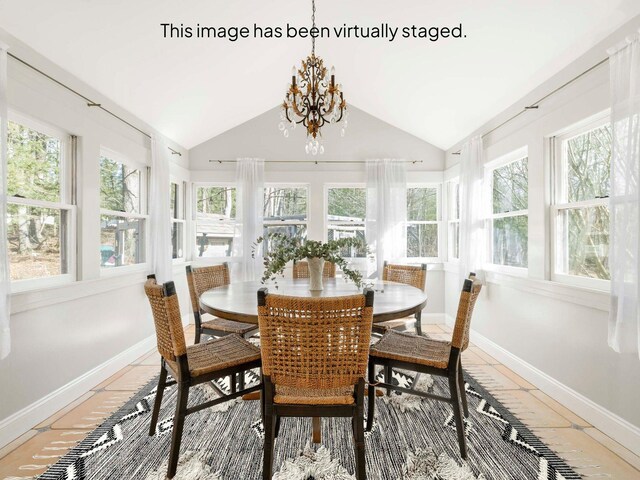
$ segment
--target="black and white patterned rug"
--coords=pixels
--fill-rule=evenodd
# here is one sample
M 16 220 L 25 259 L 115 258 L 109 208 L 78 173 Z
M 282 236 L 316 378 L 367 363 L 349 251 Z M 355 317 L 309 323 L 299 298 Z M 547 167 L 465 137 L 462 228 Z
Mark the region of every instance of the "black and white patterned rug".
M 469 480 L 473 479 L 558 480 L 580 478 L 471 377 L 466 377 L 470 414 L 467 423 L 468 461 L 461 460 L 450 405 L 410 395 L 395 394 L 377 399 L 375 428 L 366 437 L 367 478 L 371 480 Z M 165 478 L 176 392 L 175 386 L 166 390 L 156 435 L 148 437 L 148 428 L 157 379 L 142 389 L 124 406 L 38 479 L 45 480 L 152 480 Z M 185 424 L 177 480 L 256 480 L 262 477 L 262 429 L 258 402 L 237 400 L 188 416 Z M 284 418 L 275 449 L 274 480 L 352 480 L 354 468 L 354 451 L 349 419 L 322 419 L 322 445 L 311 444 L 311 420 Z M 405 372 L 393 371 L 394 381 L 408 388 L 426 389 L 434 393 L 447 394 L 446 379 L 421 375 L 415 383 L 413 377 Z M 192 388 L 189 404 L 216 396 L 210 385 Z M 258 381 L 258 376 L 250 372 L 247 377 L 247 384 Z M 220 387 L 227 391 L 229 386 L 221 383 Z

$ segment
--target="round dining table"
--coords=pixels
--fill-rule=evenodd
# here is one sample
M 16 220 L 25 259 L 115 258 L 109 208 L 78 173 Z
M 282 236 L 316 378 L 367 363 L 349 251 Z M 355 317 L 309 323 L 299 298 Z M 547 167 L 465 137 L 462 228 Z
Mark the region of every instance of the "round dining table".
M 348 282 L 343 279 L 328 279 L 323 279 L 324 287 L 322 291 L 309 291 L 309 279 L 281 279 L 274 283 L 263 284 L 257 281 L 238 282 L 208 290 L 200 296 L 200 305 L 202 310 L 220 318 L 248 323 L 258 324 L 257 301 L 257 290 L 265 286 L 270 293 L 284 295 L 302 297 L 331 297 L 352 295 L 363 292 L 354 283 Z M 374 290 L 373 322 L 377 323 L 406 317 L 420 312 L 425 307 L 427 300 L 427 294 L 418 288 L 400 283 L 379 280 L 365 281 L 365 285 Z
M 203 311 L 221 318 L 248 323 L 258 324 L 257 299 L 257 290 L 265 286 L 269 293 L 301 297 L 331 297 L 352 295 L 362 292 L 355 284 L 342 279 L 323 279 L 324 287 L 322 291 L 309 291 L 309 279 L 283 279 L 265 284 L 255 281 L 236 282 L 206 291 L 200 296 L 200 306 Z M 377 323 L 406 317 L 421 312 L 427 301 L 426 293 L 415 287 L 400 283 L 378 280 L 366 281 L 364 286 L 374 290 L 373 322 Z M 321 443 L 321 418 L 313 417 L 312 439 L 314 443 Z M 245 399 L 252 400 L 260 398 L 250 394 Z

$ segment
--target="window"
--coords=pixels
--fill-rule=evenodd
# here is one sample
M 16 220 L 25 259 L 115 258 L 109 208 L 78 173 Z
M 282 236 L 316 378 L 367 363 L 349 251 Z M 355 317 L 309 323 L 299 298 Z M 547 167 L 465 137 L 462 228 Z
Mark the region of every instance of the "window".
M 491 209 L 489 215 L 490 253 L 491 263 L 505 266 L 526 268 L 528 264 L 528 159 L 525 152 L 519 151 L 509 155 L 495 163 L 495 167 L 489 169 L 488 174 L 489 190 L 491 194 Z
M 608 204 L 612 137 L 610 122 L 602 119 L 598 122 L 589 124 L 568 134 L 554 138 L 556 179 L 555 204 L 552 210 L 555 234 L 555 254 L 554 277 L 571 276 L 577 281 L 577 277 L 604 280 L 610 279 L 608 260 L 609 246 L 609 213 Z
M 232 253 L 236 213 L 236 188 L 229 186 L 196 186 L 195 192 L 196 214 L 196 233 L 195 256 L 216 258 L 223 257 L 230 257 Z
M 448 241 L 448 260 L 459 260 L 460 224 L 460 190 L 459 179 L 455 179 L 447 182 L 448 196 L 448 219 L 447 223 Z
M 406 233 L 407 241 L 407 257 L 412 258 L 437 258 L 439 250 L 438 232 L 439 214 L 439 192 L 437 187 L 423 187 L 411 188 L 407 188 L 407 229 Z
M 269 186 L 264 189 L 264 207 L 263 211 L 264 225 L 264 235 L 277 232 L 292 236 L 299 235 L 306 238 L 308 211 L 308 195 L 306 187 L 291 187 Z M 268 244 L 264 244 L 263 252 L 268 250 Z
M 332 187 L 328 189 L 328 202 L 327 223 L 328 227 L 327 236 L 328 240 L 357 237 L 365 241 L 366 196 L 366 189 L 361 187 L 343 187 L 336 188 Z M 363 249 L 349 248 L 342 252 L 344 257 L 365 257 L 367 252 Z
M 11 280 L 21 282 L 24 286 L 29 279 L 40 284 L 44 281 L 70 281 L 74 279 L 74 236 L 72 232 L 75 226 L 75 208 L 71 203 L 72 196 L 70 177 L 69 136 L 50 127 L 17 117 L 15 121 L 8 121 L 7 218 L 7 238 Z
M 125 158 L 114 152 L 103 149 L 100 158 L 100 193 L 101 197 L 100 244 L 100 265 L 104 268 L 110 268 L 134 265 L 145 262 L 146 224 L 146 205 L 144 201 L 146 175 L 146 169 L 134 166 Z
M 170 182 L 170 205 L 171 229 L 172 259 L 185 259 L 184 247 L 185 229 L 185 213 L 184 204 L 185 182 L 178 183 L 176 182 Z

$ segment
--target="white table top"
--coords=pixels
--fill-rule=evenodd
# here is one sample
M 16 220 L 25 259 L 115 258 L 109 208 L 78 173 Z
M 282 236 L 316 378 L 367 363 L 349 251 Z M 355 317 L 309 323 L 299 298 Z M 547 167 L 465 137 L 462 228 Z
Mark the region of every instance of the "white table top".
M 239 282 L 209 290 L 201 295 L 200 300 L 201 307 L 204 311 L 223 318 L 257 324 L 257 290 L 262 287 L 267 287 L 270 293 L 284 295 L 306 297 L 328 297 L 352 295 L 361 292 L 354 284 L 343 279 L 324 279 L 324 290 L 317 292 L 310 292 L 308 288 L 308 279 L 279 279 L 276 285 L 269 283 L 264 285 L 257 281 Z M 406 317 L 422 310 L 426 304 L 427 298 L 426 293 L 419 289 L 409 285 L 399 283 L 382 281 L 372 281 L 374 292 L 374 322 L 379 322 Z

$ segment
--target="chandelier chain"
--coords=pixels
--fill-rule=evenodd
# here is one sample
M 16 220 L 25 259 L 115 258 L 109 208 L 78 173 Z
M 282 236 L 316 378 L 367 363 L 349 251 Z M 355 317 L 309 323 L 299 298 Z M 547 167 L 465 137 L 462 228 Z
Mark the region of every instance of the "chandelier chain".
M 312 0 L 312 27 L 314 30 L 316 25 L 315 20 L 315 12 L 316 14 L 315 0 Z M 312 35 L 312 55 L 316 56 L 315 55 L 315 36 Z

